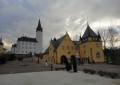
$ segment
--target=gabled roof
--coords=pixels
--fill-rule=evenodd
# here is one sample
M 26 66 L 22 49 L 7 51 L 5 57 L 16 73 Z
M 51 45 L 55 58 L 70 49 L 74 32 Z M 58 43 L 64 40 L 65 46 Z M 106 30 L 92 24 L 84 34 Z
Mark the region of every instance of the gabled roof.
M 40 20 L 39 18 L 37 29 L 36 27 L 36 31 L 41 31 L 41 33 L 43 29 L 42 29 Z
M 87 25 L 87 27 L 84 34 L 83 34 L 82 38 L 95 37 L 97 37 L 97 34 L 91 29 L 89 25 Z
M 24 36 L 19 38 L 18 37 L 18 41 L 22 41 L 29 42 L 37 42 L 36 38 L 31 38 Z
M 57 49 L 63 40 L 65 36 L 66 35 L 63 36 L 58 39 L 54 38 L 52 41 L 52 38 L 50 42 L 54 48 Z M 49 46 L 45 51 L 45 53 L 48 53 L 49 51 Z
M 55 39 L 51 40 L 51 43 L 55 49 L 59 47 L 59 46 L 63 40 L 65 36 L 65 35 L 60 38 L 58 39 L 53 38 Z

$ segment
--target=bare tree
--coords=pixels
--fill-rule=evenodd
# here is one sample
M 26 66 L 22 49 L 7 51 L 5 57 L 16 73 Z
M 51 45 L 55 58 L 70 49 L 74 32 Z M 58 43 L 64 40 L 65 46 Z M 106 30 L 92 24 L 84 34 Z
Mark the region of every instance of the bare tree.
M 107 44 L 109 38 L 108 34 L 108 30 L 106 29 L 100 29 L 99 31 L 101 38 L 101 39 L 103 43 L 103 48 L 105 49 L 106 48 L 106 44 Z
M 116 57 L 115 49 L 114 49 L 120 38 L 120 36 L 118 35 L 120 35 L 118 30 L 116 28 L 110 27 L 107 29 L 103 29 L 99 30 L 99 32 L 101 36 L 101 38 L 103 42 L 104 50 L 106 61 L 106 63 L 109 63 L 110 61 L 115 62 L 117 61 L 115 61 Z M 106 48 L 106 44 L 108 44 L 110 48 L 108 51 Z
M 100 29 L 99 31 L 103 44 L 104 49 L 105 49 L 107 44 L 111 47 L 109 48 L 114 48 L 116 44 L 119 40 L 119 32 L 114 28 L 110 27 L 107 29 Z
M 109 44 L 111 49 L 113 49 L 118 41 L 119 39 L 118 35 L 119 37 L 119 32 L 115 29 L 111 27 L 109 28 L 108 29 L 108 34 L 107 32 L 109 40 L 108 41 Z

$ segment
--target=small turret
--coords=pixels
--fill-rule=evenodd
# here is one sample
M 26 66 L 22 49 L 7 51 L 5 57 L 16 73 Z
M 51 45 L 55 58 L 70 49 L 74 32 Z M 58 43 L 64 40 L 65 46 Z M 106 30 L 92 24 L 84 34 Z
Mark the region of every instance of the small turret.
M 36 34 L 37 46 L 37 54 L 42 53 L 43 47 L 42 48 L 43 44 L 43 28 L 42 30 L 40 19 L 39 20 L 38 25 L 36 29 Z
M 80 41 L 82 41 L 82 38 L 80 34 L 79 42 Z
M 58 41 L 57 40 L 54 36 L 54 41 Z
M 88 24 L 87 23 L 87 27 L 84 34 L 83 34 L 82 38 L 86 38 L 90 37 L 94 38 L 97 37 L 97 34 L 92 30 Z

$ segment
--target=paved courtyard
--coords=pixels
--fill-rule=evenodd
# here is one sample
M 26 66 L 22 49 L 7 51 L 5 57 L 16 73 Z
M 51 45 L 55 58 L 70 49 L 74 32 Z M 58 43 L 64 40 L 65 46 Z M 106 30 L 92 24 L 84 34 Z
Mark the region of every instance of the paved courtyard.
M 94 75 L 86 74 L 80 71 L 81 72 L 74 73 L 63 71 L 50 71 L 48 72 L 38 72 L 26 73 L 10 74 L 6 74 L 0 75 L 0 85 L 120 85 L 120 79 L 112 79 L 104 77 L 101 77 L 97 75 Z
M 34 62 L 33 63 L 31 59 L 27 59 L 26 61 L 25 59 L 23 63 L 22 63 L 16 60 L 17 61 L 10 61 L 3 65 L 0 65 L 0 74 L 12 74 L 10 73 L 14 74 L 12 73 L 17 73 L 32 72 L 37 72 L 46 71 L 50 71 L 51 69 L 50 65 L 46 65 L 45 63 L 40 63 L 38 64 Z M 115 72 L 120 74 L 120 66 L 111 65 L 103 64 L 85 64 L 83 65 L 78 66 L 78 69 L 79 71 L 84 69 L 85 68 L 93 69 L 97 71 L 103 70 L 101 71 Z M 58 67 L 63 67 L 63 65 L 53 65 L 53 68 L 54 66 L 53 70 L 55 70 L 54 67 L 55 68 Z
M 45 65 L 45 63 L 41 63 L 37 64 L 38 63 L 33 62 L 30 60 L 24 60 L 24 62 L 23 63 L 16 60 L 17 61 L 8 61 L 6 64 L 0 65 L 0 74 L 9 74 L 13 73 L 11 74 L 16 73 L 20 73 L 29 72 L 33 72 L 46 71 L 50 71 L 51 70 L 49 65 Z

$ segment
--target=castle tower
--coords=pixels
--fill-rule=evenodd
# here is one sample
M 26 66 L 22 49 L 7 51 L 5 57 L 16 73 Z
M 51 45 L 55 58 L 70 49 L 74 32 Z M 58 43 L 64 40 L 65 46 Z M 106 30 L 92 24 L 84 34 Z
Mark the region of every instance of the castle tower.
M 43 49 L 43 28 L 42 30 L 40 19 L 39 20 L 38 25 L 36 29 L 36 34 L 37 46 L 37 54 L 42 53 Z
M 104 61 L 104 56 L 102 47 L 102 43 L 101 38 L 99 33 L 97 34 L 92 30 L 88 24 L 87 23 L 87 27 L 81 39 L 81 36 L 80 38 L 81 42 L 80 43 L 80 51 L 82 62 L 86 63 L 90 62 L 93 63 L 91 62 L 98 63 L 103 63 Z

